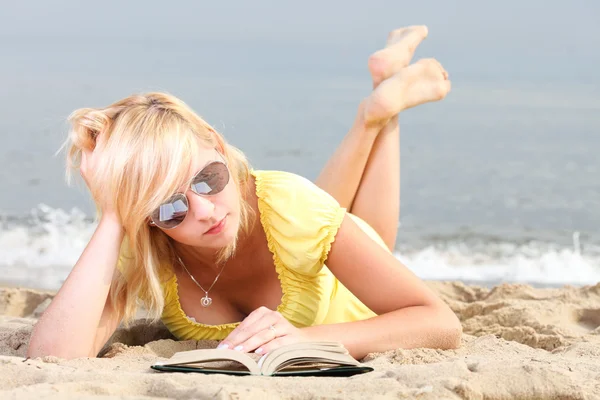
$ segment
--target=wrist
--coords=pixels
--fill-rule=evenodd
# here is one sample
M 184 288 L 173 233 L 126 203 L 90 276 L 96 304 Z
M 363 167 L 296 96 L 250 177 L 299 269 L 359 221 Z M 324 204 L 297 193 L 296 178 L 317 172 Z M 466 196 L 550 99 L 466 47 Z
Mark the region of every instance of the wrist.
M 319 338 L 318 331 L 318 327 L 312 326 L 307 327 L 299 328 L 302 336 L 303 337 L 305 341 L 318 341 L 324 338 Z
M 103 212 L 101 216 L 99 224 L 105 225 L 109 225 L 121 230 L 123 229 L 121 222 L 119 218 L 115 212 Z

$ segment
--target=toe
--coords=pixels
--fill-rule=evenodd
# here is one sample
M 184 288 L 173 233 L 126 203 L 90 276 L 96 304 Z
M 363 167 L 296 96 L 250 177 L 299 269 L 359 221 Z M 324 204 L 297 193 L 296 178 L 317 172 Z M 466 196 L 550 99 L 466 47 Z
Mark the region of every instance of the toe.
M 437 101 L 441 100 L 445 98 L 449 92 L 451 88 L 451 83 L 448 79 L 443 81 L 437 82 L 433 82 L 431 87 L 432 93 L 431 97 L 433 101 Z
M 386 46 L 391 46 L 406 39 L 410 39 L 410 41 L 417 41 L 417 43 L 425 39 L 428 35 L 428 28 L 424 25 L 419 26 L 411 26 L 397 29 L 389 33 L 386 43 Z
M 441 83 L 442 88 L 441 89 L 441 95 L 440 100 L 443 99 L 447 96 L 451 89 L 451 81 L 449 80 L 445 80 L 445 81 Z
M 395 29 L 389 33 L 387 38 L 386 43 L 388 46 L 393 44 L 400 40 L 404 35 L 406 31 L 410 29 L 409 27 L 405 27 L 403 28 Z
M 448 79 L 448 74 L 440 62 L 433 58 L 425 58 L 427 59 L 422 59 L 416 62 L 414 65 L 418 65 L 420 69 L 424 74 L 424 75 L 432 78 L 436 78 Z

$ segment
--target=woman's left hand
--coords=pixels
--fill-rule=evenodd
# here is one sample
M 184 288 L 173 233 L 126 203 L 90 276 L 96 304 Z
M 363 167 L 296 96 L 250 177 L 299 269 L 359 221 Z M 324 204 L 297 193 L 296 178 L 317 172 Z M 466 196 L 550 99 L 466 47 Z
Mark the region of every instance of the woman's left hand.
M 227 348 L 245 352 L 249 352 L 254 351 L 258 354 L 265 354 L 281 346 L 294 343 L 303 342 L 310 340 L 306 334 L 300 329 L 295 327 L 278 312 L 269 309 L 265 307 L 261 307 L 248 315 L 220 344 L 217 348 Z

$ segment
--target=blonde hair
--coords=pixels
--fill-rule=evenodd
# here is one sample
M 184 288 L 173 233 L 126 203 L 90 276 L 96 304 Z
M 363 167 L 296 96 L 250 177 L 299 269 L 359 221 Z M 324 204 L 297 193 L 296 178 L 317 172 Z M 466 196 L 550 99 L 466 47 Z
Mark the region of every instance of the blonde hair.
M 151 318 L 155 320 L 160 318 L 164 305 L 162 283 L 171 276 L 175 256 L 171 239 L 161 231 L 148 225 L 148 217 L 161 203 L 188 182 L 189 167 L 199 150 L 198 142 L 218 150 L 226 161 L 240 198 L 241 231 L 246 233 L 250 228 L 252 210 L 244 198 L 248 183 L 250 166 L 244 154 L 225 140 L 221 135 L 177 97 L 163 93 L 147 93 L 128 97 L 104 108 L 85 108 L 74 111 L 69 117 L 72 127 L 67 140 L 67 174 L 70 179 L 70 171 L 79 168 L 83 149 L 94 150 L 100 143 L 103 147 L 93 173 L 94 182 L 98 183 L 92 193 L 98 212 L 101 204 L 112 204 L 123 226 L 125 234 L 119 259 L 120 274 L 115 274 L 109 295 L 112 302 L 123 316 L 126 323 L 134 318 L 139 298 L 143 300 Z M 237 237 L 232 244 L 219 252 L 218 261 L 223 262 L 235 252 Z M 103 135 L 102 140 L 96 141 L 98 135 Z

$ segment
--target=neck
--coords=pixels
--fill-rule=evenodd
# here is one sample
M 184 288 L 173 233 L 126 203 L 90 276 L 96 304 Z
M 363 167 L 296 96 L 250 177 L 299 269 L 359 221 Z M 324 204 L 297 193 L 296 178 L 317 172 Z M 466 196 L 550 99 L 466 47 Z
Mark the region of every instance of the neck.
M 219 252 L 213 249 L 201 248 L 186 245 L 175 242 L 173 244 L 175 253 L 182 261 L 190 272 L 208 269 L 219 270 L 220 268 L 217 261 Z
M 220 271 L 224 264 L 230 260 L 238 256 L 241 251 L 250 245 L 252 236 L 251 232 L 244 234 L 240 232 L 237 242 L 235 253 L 230 255 L 226 260 L 219 260 L 221 250 L 190 246 L 173 241 L 172 243 L 175 254 L 182 260 L 186 267 L 191 272 L 211 269 L 209 270 Z

